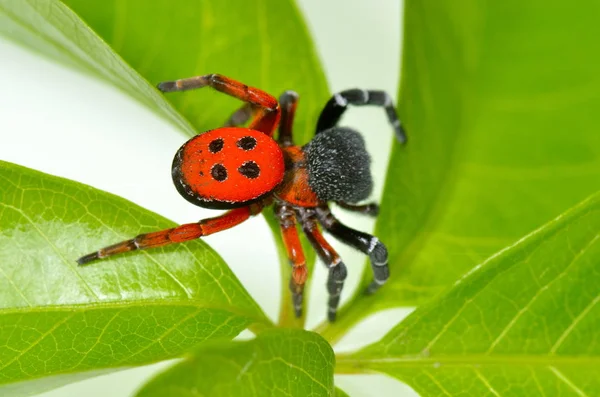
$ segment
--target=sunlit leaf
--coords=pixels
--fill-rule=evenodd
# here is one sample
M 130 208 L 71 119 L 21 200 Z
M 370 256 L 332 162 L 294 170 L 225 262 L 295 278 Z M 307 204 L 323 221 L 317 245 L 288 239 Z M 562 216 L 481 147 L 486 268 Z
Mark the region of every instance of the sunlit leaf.
M 600 394 L 600 291 L 598 287 L 600 255 L 600 194 L 596 194 L 563 215 L 492 257 L 456 283 L 448 293 L 421 307 L 391 331 L 379 342 L 356 353 L 338 358 L 338 370 L 345 372 L 376 371 L 386 373 L 408 383 L 423 396 L 595 396 Z
M 78 372 L 103 370 L 147 363 L 179 355 L 206 340 L 218 337 L 232 338 L 251 324 L 269 325 L 259 308 L 219 256 L 200 240 L 147 251 L 139 251 L 112 258 L 84 267 L 77 267 L 76 258 L 104 246 L 130 238 L 140 233 L 173 227 L 173 223 L 125 200 L 80 184 L 0 161 L 0 394 L 23 395 L 82 378 Z M 13 383 L 58 374 L 60 379 L 37 380 L 33 383 Z
M 600 52 L 596 51 L 600 28 L 596 17 L 600 11 L 600 3 L 586 0 L 575 7 L 563 2 L 531 1 L 406 1 L 400 112 L 410 137 L 406 147 L 394 146 L 376 233 L 389 246 L 391 281 L 374 296 L 366 297 L 361 289 L 340 314 L 340 321 L 325 333 L 334 340 L 350 325 L 372 312 L 390 307 L 418 305 L 444 289 L 476 264 L 600 189 L 600 78 Z M 372 278 L 368 268 L 362 285 Z
M 263 0 L 252 2 L 237 0 L 216 1 L 202 0 L 182 0 L 175 4 L 169 0 L 115 0 L 109 1 L 63 0 L 133 68 L 152 83 L 210 73 L 221 73 L 262 89 L 277 96 L 287 89 L 297 90 L 301 97 L 295 130 L 299 143 L 308 140 L 314 131 L 315 121 L 328 96 L 327 86 L 305 25 L 293 1 Z M 197 91 L 170 95 L 167 99 L 200 131 L 214 128 L 222 124 L 240 103 L 221 94 Z
M 0 33 L 10 39 L 28 46 L 52 58 L 85 72 L 93 74 L 105 79 L 147 106 L 158 114 L 164 116 L 188 135 L 194 135 L 192 127 L 184 118 L 180 116 L 158 91 L 147 81 L 128 65 L 75 14 L 59 0 L 26 0 L 20 1 L 0 0 Z
M 136 395 L 140 397 L 185 396 L 225 396 L 253 397 L 264 396 L 296 396 L 301 397 L 334 396 L 333 373 L 335 361 L 333 351 L 327 342 L 319 335 L 305 331 L 286 329 L 279 329 L 264 332 L 254 340 L 243 342 L 232 342 L 216 344 L 202 348 L 194 356 L 175 366 L 151 381 Z

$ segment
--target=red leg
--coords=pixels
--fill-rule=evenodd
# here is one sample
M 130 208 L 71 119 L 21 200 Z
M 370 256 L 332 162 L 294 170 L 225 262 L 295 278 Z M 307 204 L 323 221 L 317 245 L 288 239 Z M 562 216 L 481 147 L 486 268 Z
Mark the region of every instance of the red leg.
M 303 292 L 308 273 L 305 258 L 296 227 L 296 219 L 293 210 L 287 206 L 283 205 L 275 207 L 276 214 L 280 224 L 283 239 L 287 252 L 288 257 L 292 266 L 292 274 L 290 280 L 290 288 L 293 300 L 295 313 L 298 318 L 302 315 L 302 310 Z
M 310 242 L 319 257 L 329 270 L 329 276 L 327 282 L 327 288 L 329 293 L 328 312 L 328 318 L 331 322 L 335 321 L 337 312 L 344 283 L 347 273 L 346 267 L 337 253 L 325 239 L 318 227 L 315 217 L 316 214 L 314 209 L 303 209 L 301 213 L 302 219 L 302 227 Z
M 279 125 L 279 133 L 278 140 L 281 146 L 292 146 L 294 142 L 292 136 L 293 122 L 299 97 L 297 93 L 293 91 L 286 91 L 280 96 L 279 101 L 282 109 L 281 114 L 281 121 Z
M 158 89 L 164 92 L 184 91 L 209 86 L 221 92 L 234 97 L 258 107 L 255 118 L 249 128 L 259 130 L 270 136 L 272 136 L 280 117 L 280 109 L 276 98 L 258 88 L 250 87 L 242 83 L 218 74 L 211 74 L 170 81 L 162 82 L 158 84 Z
M 255 204 L 253 205 L 231 210 L 220 216 L 202 220 L 196 223 L 181 225 L 171 229 L 139 235 L 133 239 L 124 241 L 101 249 L 93 253 L 83 256 L 77 260 L 79 265 L 84 265 L 92 261 L 123 253 L 140 249 L 144 249 L 163 246 L 170 244 L 184 242 L 231 228 L 243 222 L 260 211 L 262 207 Z

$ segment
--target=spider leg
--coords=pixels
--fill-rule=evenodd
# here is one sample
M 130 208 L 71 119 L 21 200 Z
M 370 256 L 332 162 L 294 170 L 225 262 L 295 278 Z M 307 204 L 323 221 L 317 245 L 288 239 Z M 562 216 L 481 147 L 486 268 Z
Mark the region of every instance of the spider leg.
M 329 274 L 327 282 L 327 288 L 329 293 L 328 312 L 328 318 L 331 322 L 335 321 L 338 308 L 343 287 L 347 274 L 347 270 L 345 265 L 337 253 L 325 239 L 318 227 L 314 209 L 302 209 L 298 211 L 300 213 L 302 226 L 307 237 L 319 257 L 324 263 L 329 270 Z
M 173 228 L 155 232 L 139 235 L 132 239 L 128 240 L 106 247 L 77 259 L 78 265 L 84 265 L 92 261 L 131 251 L 163 246 L 170 244 L 184 242 L 231 228 L 245 221 L 251 216 L 259 213 L 262 208 L 262 204 L 256 203 L 248 206 L 231 210 L 219 216 L 202 220 L 196 223 L 186 224 Z
M 290 280 L 290 285 L 296 318 L 302 316 L 303 296 L 304 287 L 308 273 L 304 254 L 296 227 L 296 218 L 293 209 L 286 205 L 276 204 L 274 209 L 280 224 L 283 240 L 292 269 L 292 274 Z
M 349 105 L 359 106 L 372 105 L 383 107 L 390 123 L 394 129 L 397 140 L 401 143 L 406 142 L 406 135 L 399 119 L 391 97 L 385 91 L 354 89 L 350 89 L 334 94 L 326 104 L 320 115 L 317 124 L 316 134 L 335 126 L 337 124 Z
M 334 202 L 340 207 L 346 210 L 362 214 L 369 216 L 376 217 L 379 213 L 379 206 L 376 202 L 360 205 L 350 204 L 345 202 L 339 201 Z
M 288 90 L 286 91 L 280 96 L 279 101 L 281 108 L 281 121 L 279 125 L 279 132 L 278 141 L 281 146 L 293 146 L 293 139 L 292 134 L 293 122 L 299 96 L 296 92 Z
M 245 103 L 231 115 L 229 119 L 224 123 L 223 127 L 232 127 L 239 126 L 244 124 L 254 115 L 256 111 L 256 107 L 249 103 Z
M 280 117 L 280 109 L 277 100 L 271 95 L 257 88 L 249 86 L 230 78 L 217 74 L 207 74 L 209 75 L 196 76 L 188 78 L 170 81 L 161 82 L 156 86 L 160 91 L 165 92 L 185 91 L 210 86 L 216 90 L 241 100 L 257 107 L 255 116 L 249 128 L 261 131 L 270 136 L 272 135 Z
M 377 238 L 369 234 L 347 227 L 332 215 L 328 207 L 324 206 L 317 208 L 316 212 L 319 221 L 326 231 L 342 242 L 355 248 L 369 256 L 374 277 L 373 281 L 367 288 L 367 293 L 373 293 L 381 287 L 386 282 L 389 277 L 388 256 L 388 252 L 384 244 L 380 242 Z

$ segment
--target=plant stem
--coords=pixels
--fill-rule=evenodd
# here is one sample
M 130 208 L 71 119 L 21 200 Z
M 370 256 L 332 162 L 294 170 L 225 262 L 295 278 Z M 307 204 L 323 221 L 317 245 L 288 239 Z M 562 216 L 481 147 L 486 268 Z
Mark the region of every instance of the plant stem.
M 248 326 L 248 329 L 256 335 L 258 335 L 264 331 L 275 327 L 275 324 L 274 324 L 269 321 L 266 321 L 262 322 L 257 322 L 253 323 Z
M 336 359 L 335 374 L 345 374 L 343 375 L 352 374 L 361 374 L 374 373 L 375 371 L 365 369 L 365 368 L 360 365 L 357 365 L 357 360 L 350 359 L 347 354 L 339 354 L 341 355 L 336 355 Z

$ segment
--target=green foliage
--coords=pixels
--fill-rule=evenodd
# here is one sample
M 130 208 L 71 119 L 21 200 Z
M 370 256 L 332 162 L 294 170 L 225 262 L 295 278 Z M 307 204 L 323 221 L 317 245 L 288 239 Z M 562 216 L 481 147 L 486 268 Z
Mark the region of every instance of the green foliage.
M 59 0 L 18 1 L 0 0 L 0 33 L 8 38 L 25 45 L 41 53 L 77 69 L 105 79 L 148 107 L 156 113 L 165 117 L 189 136 L 194 134 L 193 128 L 184 118 L 173 109 L 162 95 L 146 80 L 137 72 L 124 62 L 119 55 L 104 42 L 74 13 Z M 89 2 L 100 6 L 104 2 Z
M 381 341 L 358 352 L 338 359 L 338 371 L 373 370 L 389 374 L 410 384 L 423 396 L 486 395 L 521 395 L 528 396 L 597 395 L 600 387 L 600 312 L 598 285 L 600 250 L 600 193 L 592 197 L 543 227 L 489 259 L 455 284 L 448 293 L 421 307 L 384 337 Z
M 444 289 L 475 265 L 600 189 L 600 80 L 596 77 L 600 66 L 600 53 L 596 51 L 600 28 L 596 16 L 600 11 L 600 3 L 588 1 L 585 7 L 571 7 L 567 3 L 539 1 L 447 1 L 406 1 L 400 113 L 409 131 L 409 146 L 393 148 L 376 234 L 389 246 L 392 279 L 378 295 L 365 296 L 360 289 L 340 315 L 340 321 L 334 327 L 322 330 L 328 339 L 336 339 L 353 323 L 383 308 L 419 305 Z M 363 278 L 363 286 L 372 278 L 368 268 Z
M 192 350 L 194 354 L 144 386 L 139 395 L 346 395 L 333 386 L 333 373 L 382 372 L 408 383 L 423 396 L 486 395 L 598 395 L 600 384 L 598 287 L 600 195 L 596 195 L 519 241 L 523 236 L 600 189 L 599 83 L 600 55 L 596 49 L 599 5 L 589 0 L 578 7 L 540 0 L 499 2 L 406 1 L 403 68 L 400 113 L 409 133 L 409 145 L 393 149 L 376 235 L 389 246 L 392 279 L 380 292 L 367 298 L 360 288 L 332 325 L 323 324 L 318 330 L 330 341 L 336 340 L 358 321 L 383 308 L 416 305 L 421 306 L 379 342 L 360 351 L 334 357 L 330 346 L 318 335 L 300 330 L 270 329 L 270 323 L 218 255 L 201 241 L 108 259 L 104 266 L 77 268 L 74 259 L 97 248 L 145 232 L 170 227 L 173 223 L 119 198 L 82 185 L 6 163 L 0 163 L 0 394 L 26 395 L 113 370 L 182 355 Z M 54 59 L 107 80 L 170 121 L 187 135 L 219 126 L 240 103 L 211 91 L 163 96 L 152 87 L 161 80 L 218 72 L 274 93 L 293 88 L 302 95 L 294 132 L 301 144 L 310 138 L 317 114 L 329 93 L 307 32 L 293 1 L 200 1 L 135 0 L 0 0 L 0 33 Z M 249 326 L 258 337 L 245 343 L 227 341 Z M 301 326 L 290 317 L 291 303 L 283 301 L 280 323 Z M 283 260 L 282 291 L 287 292 L 288 264 Z M 367 268 L 362 285 L 372 278 Z
M 328 96 L 327 85 L 306 29 L 293 2 L 266 0 L 255 2 L 235 0 L 216 1 L 204 0 L 180 0 L 175 7 L 171 0 L 144 0 L 110 1 L 64 0 L 65 4 L 77 13 L 106 43 L 140 74 L 152 83 L 210 73 L 221 73 L 277 95 L 288 89 L 298 89 L 301 99 L 293 134 L 299 143 L 308 141 L 314 131 L 313 122 Z M 166 97 L 174 106 L 197 130 L 202 131 L 221 125 L 240 103 L 221 94 L 189 92 Z
M 152 254 L 126 255 L 107 260 L 104 266 L 78 267 L 75 259 L 102 246 L 145 232 L 172 227 L 173 223 L 120 198 L 83 185 L 0 161 L 0 223 L 2 227 L 0 240 L 0 385 L 46 376 L 142 364 L 177 356 L 206 340 L 218 337 L 233 337 L 252 323 L 270 324 L 261 311 L 220 257 L 202 241 L 155 250 Z M 31 392 L 31 385 L 23 384 L 7 387 L 13 394 Z M 35 391 L 56 385 L 56 380 L 35 383 Z M 74 379 L 62 375 L 60 383 Z
M 348 397 L 348 394 L 346 393 L 342 390 L 338 388 L 336 388 L 335 392 L 335 396 L 338 397 Z
M 136 396 L 141 397 L 186 396 L 237 396 L 244 397 L 272 395 L 315 396 L 332 396 L 334 388 L 333 381 L 334 354 L 329 344 L 319 335 L 305 331 L 289 329 L 278 329 L 264 332 L 255 339 L 247 342 L 227 342 L 209 345 L 195 352 L 193 356 L 180 363 L 148 383 Z

